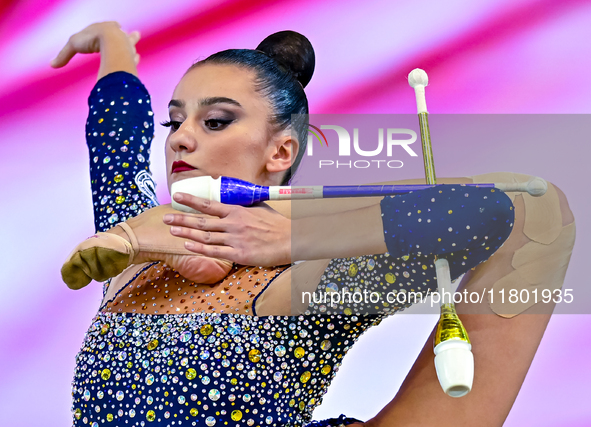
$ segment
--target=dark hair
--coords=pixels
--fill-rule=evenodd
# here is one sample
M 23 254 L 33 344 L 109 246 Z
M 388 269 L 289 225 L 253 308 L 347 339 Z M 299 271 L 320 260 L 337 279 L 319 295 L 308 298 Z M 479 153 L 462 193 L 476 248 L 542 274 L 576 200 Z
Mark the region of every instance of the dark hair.
M 244 49 L 235 49 L 225 50 L 214 54 L 194 64 L 189 70 L 202 64 L 230 64 L 244 67 L 255 72 L 255 90 L 260 93 L 269 101 L 273 112 L 270 121 L 275 131 L 281 131 L 290 126 L 295 134 L 299 143 L 299 148 L 295 159 L 283 178 L 281 185 L 288 184 L 300 163 L 306 148 L 308 124 L 308 102 L 303 88 L 307 85 L 313 74 L 315 63 L 314 49 L 308 39 L 299 33 L 291 31 L 283 31 L 271 35 L 261 42 L 256 50 Z M 297 115 L 292 119 L 292 115 Z

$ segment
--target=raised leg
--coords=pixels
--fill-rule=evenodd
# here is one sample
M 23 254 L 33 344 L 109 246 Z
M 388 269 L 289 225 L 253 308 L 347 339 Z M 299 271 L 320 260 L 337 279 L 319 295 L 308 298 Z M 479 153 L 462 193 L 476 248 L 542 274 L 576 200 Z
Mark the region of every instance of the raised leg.
M 472 343 L 475 360 L 475 375 L 473 389 L 467 396 L 457 399 L 445 395 L 439 385 L 434 367 L 433 334 L 429 338 L 397 395 L 378 415 L 368 422 L 368 426 L 502 426 L 518 394 L 550 318 L 552 306 L 538 304 L 528 308 L 490 305 L 485 298 L 482 303 L 472 304 L 463 302 L 456 305 L 462 321 L 468 331 Z M 521 256 L 533 267 L 539 277 L 548 278 L 540 286 L 555 289 L 561 288 L 574 242 L 574 218 L 564 194 L 561 190 L 553 186 L 558 196 L 537 205 L 530 200 L 524 200 L 528 195 L 518 195 L 514 197 L 515 213 L 514 229 L 505 244 L 487 261 L 465 274 L 459 288 L 475 292 L 491 289 L 497 284 L 533 289 L 535 284 L 530 271 L 523 270 L 523 263 L 515 262 L 515 254 L 527 244 L 531 246 L 527 253 L 521 252 Z M 543 224 L 553 212 L 561 211 L 553 240 L 539 233 L 552 227 Z M 521 267 L 523 280 L 505 279 L 510 275 L 515 275 Z M 566 265 L 552 263 L 551 259 L 566 259 Z M 474 182 L 483 182 L 477 175 Z M 522 309 L 526 309 L 520 315 L 514 315 Z M 535 212 L 541 208 L 545 212 Z M 546 238 L 546 243 L 538 242 Z M 511 173 L 505 179 L 511 179 Z

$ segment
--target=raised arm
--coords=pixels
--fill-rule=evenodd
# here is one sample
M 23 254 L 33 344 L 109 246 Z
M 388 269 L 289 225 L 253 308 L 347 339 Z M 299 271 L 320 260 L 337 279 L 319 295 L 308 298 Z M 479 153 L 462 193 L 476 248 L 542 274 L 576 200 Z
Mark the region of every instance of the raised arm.
M 80 244 L 72 253 L 62 268 L 62 276 L 67 285 L 75 289 L 85 286 L 92 279 L 102 281 L 119 274 L 126 266 L 153 261 L 163 261 L 172 266 L 189 279 L 204 283 L 215 283 L 227 274 L 232 264 L 223 260 L 215 260 L 198 256 L 184 249 L 180 240 L 180 248 L 162 222 L 162 212 L 166 212 L 166 205 L 137 218 L 140 213 L 157 205 L 154 182 L 149 169 L 150 147 L 154 131 L 150 97 L 146 89 L 137 77 L 137 64 L 139 57 L 134 49 L 139 37 L 138 31 L 126 35 L 115 21 L 93 24 L 71 37 L 60 53 L 52 62 L 53 67 L 65 66 L 76 53 L 100 53 L 101 61 L 98 80 L 89 97 L 89 114 L 86 126 L 86 138 L 89 150 L 91 183 L 96 231 L 116 234 L 122 239 L 101 235 L 96 235 Z M 114 226 L 125 221 L 126 229 Z M 154 216 L 159 227 L 153 227 Z
M 134 47 L 140 37 L 138 32 L 126 34 L 116 22 L 104 22 L 90 25 L 70 38 L 68 42 L 52 63 L 53 67 L 63 67 L 76 53 L 101 53 L 101 62 L 97 82 L 89 97 L 89 114 L 86 126 L 86 137 L 89 150 L 91 182 L 96 231 L 104 231 L 158 204 L 155 195 L 155 187 L 149 168 L 149 153 L 154 130 L 150 99 L 148 92 L 138 78 L 136 65 L 139 58 Z
M 104 231 L 158 204 L 155 194 L 155 185 L 150 173 L 149 164 L 150 147 L 153 136 L 153 118 L 149 95 L 141 82 L 134 76 L 125 72 L 116 72 L 103 77 L 94 88 L 89 98 L 89 115 L 86 127 L 87 144 L 89 149 L 91 182 L 96 231 Z

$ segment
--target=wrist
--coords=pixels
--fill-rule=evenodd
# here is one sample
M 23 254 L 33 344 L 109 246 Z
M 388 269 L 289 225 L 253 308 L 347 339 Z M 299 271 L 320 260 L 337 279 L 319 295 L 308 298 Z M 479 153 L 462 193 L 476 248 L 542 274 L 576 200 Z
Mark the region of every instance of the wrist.
M 306 237 L 304 236 L 308 236 L 314 231 L 310 229 L 310 222 L 309 218 L 300 218 L 302 219 L 292 220 L 291 225 L 291 229 L 292 233 L 290 241 L 291 257 L 291 262 L 303 261 L 313 259 L 309 257 L 309 250 L 312 246 L 310 242 L 305 241 Z
M 122 46 L 129 46 L 131 49 L 131 44 L 126 33 L 121 30 L 115 23 L 104 23 L 104 24 L 99 33 L 98 38 L 99 43 L 102 51 L 104 47 L 111 45 Z
M 294 261 L 354 257 L 368 254 L 383 253 L 387 250 L 384 240 L 380 206 L 376 205 L 363 208 L 326 215 L 311 216 L 292 221 L 292 257 Z
M 136 54 L 135 47 L 130 40 L 127 34 L 120 29 L 117 25 L 107 25 L 100 32 L 98 37 L 100 48 L 101 61 L 97 80 L 111 73 L 119 71 L 124 71 L 137 76 L 138 74 L 135 59 Z
M 129 239 L 123 228 L 117 225 L 116 225 L 110 229 L 105 231 L 105 233 L 110 234 L 114 234 L 123 238 L 129 241 Z

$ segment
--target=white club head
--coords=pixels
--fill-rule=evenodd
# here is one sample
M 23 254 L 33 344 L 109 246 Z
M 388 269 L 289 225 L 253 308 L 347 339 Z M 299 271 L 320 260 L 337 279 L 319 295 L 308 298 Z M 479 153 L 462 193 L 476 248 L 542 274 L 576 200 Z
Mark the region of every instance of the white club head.
M 215 179 L 210 176 L 203 176 L 199 177 L 188 178 L 180 181 L 174 182 L 171 187 L 171 196 L 178 192 L 186 193 L 198 197 L 219 202 L 220 200 L 221 177 Z M 190 213 L 197 213 L 194 209 L 176 202 L 173 197 L 172 203 L 172 207 L 177 210 Z
M 527 183 L 527 192 L 531 195 L 535 197 L 541 196 L 545 194 L 548 188 L 547 182 L 543 179 L 539 177 L 532 177 Z
M 426 72 L 422 69 L 416 68 L 409 73 L 408 78 L 409 85 L 414 88 L 420 86 L 424 87 L 428 85 L 428 77 Z
M 428 84 L 428 77 L 425 71 L 418 68 L 411 71 L 408 76 L 408 81 L 410 86 L 414 89 L 416 98 L 417 110 L 418 114 L 429 112 L 427 110 L 425 94 L 425 88 Z
M 474 370 L 474 358 L 471 349 L 471 344 L 463 341 L 451 339 L 440 343 L 434 348 L 435 356 L 435 365 L 438 378 L 441 386 L 444 392 L 451 397 L 461 397 L 470 392 L 473 384 Z

